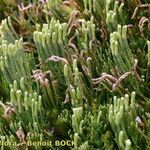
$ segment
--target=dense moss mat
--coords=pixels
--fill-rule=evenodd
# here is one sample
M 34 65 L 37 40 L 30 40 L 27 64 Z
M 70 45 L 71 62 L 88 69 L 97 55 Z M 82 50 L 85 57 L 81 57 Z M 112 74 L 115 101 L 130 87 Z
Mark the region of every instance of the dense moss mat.
M 150 7 L 149 0 L 45 0 L 0 0 L 0 142 L 1 150 L 48 150 L 61 149 L 67 150 L 71 149 L 76 150 L 150 150 L 150 44 Z

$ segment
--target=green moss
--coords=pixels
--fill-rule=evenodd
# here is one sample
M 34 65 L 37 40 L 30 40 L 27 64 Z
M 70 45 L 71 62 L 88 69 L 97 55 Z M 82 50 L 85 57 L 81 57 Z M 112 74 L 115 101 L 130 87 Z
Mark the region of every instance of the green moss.
M 19 1 L 12 1 L 2 0 L 0 3 L 0 94 L 0 141 L 11 142 L 19 145 L 2 145 L 1 149 L 15 150 L 16 149 L 32 150 L 53 149 L 57 148 L 61 149 L 86 150 L 144 150 L 148 150 L 150 141 L 150 116 L 149 112 L 150 102 L 150 75 L 149 56 L 150 48 L 150 34 L 149 30 L 150 22 L 148 0 L 131 0 L 122 2 L 117 0 L 78 0 L 67 1 L 57 0 L 39 1 L 35 0 L 31 2 L 29 0 Z M 29 142 L 43 142 L 49 140 L 53 145 L 45 146 L 34 145 L 30 146 L 26 144 Z

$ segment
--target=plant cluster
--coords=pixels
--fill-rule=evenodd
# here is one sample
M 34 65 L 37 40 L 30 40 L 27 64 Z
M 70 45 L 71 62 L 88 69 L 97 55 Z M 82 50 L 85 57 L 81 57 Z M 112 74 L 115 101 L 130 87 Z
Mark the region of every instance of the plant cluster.
M 150 7 L 149 0 L 31 0 L 1 0 L 0 3 L 0 97 L 0 140 L 1 150 L 48 150 L 52 149 L 95 150 L 150 150 L 150 61 Z M 36 143 L 49 142 L 49 145 L 41 145 Z

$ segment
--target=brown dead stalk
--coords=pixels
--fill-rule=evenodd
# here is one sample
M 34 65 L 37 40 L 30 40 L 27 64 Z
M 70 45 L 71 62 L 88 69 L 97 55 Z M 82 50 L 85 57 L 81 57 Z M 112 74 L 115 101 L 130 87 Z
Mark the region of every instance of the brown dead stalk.
M 92 79 L 92 80 L 95 85 L 100 83 L 101 82 L 106 81 L 111 87 L 112 85 L 112 91 L 115 91 L 119 85 L 120 85 L 122 81 L 130 75 L 135 75 L 141 82 L 142 80 L 139 76 L 137 72 L 137 68 L 136 70 L 138 61 L 136 58 L 134 61 L 134 64 L 131 70 L 132 71 L 127 72 L 123 74 L 118 78 L 117 78 L 112 75 L 106 73 L 102 73 L 102 76 L 98 78 L 94 79 Z
M 67 59 L 62 57 L 56 56 L 52 56 L 48 58 L 47 61 L 61 62 L 65 63 L 63 64 L 68 64 L 68 63 Z
M 50 86 L 49 85 L 48 75 L 49 77 L 51 73 L 50 71 L 43 72 L 40 70 L 35 70 L 34 69 L 33 74 L 31 77 L 36 81 L 39 82 L 41 86 L 46 87 Z
M 134 19 L 137 14 L 138 10 L 144 8 L 149 8 L 150 6 L 150 4 L 141 4 L 143 5 L 138 5 L 140 6 L 136 7 L 131 18 L 132 19 Z
M 4 112 L 2 116 L 4 119 L 10 119 L 13 115 L 15 112 L 15 110 L 12 106 L 8 105 L 3 104 L 5 103 L 0 102 L 0 104 L 3 108 Z

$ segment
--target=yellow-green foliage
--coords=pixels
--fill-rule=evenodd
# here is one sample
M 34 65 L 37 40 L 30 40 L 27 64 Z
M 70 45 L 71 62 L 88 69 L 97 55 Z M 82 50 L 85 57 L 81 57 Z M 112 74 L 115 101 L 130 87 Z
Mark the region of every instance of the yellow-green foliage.
M 92 150 L 150 150 L 150 56 L 150 5 L 148 0 L 34 0 L 31 2 L 28 0 L 1 0 L 0 3 L 0 147 L 1 150 L 43 150 L 55 149 Z

